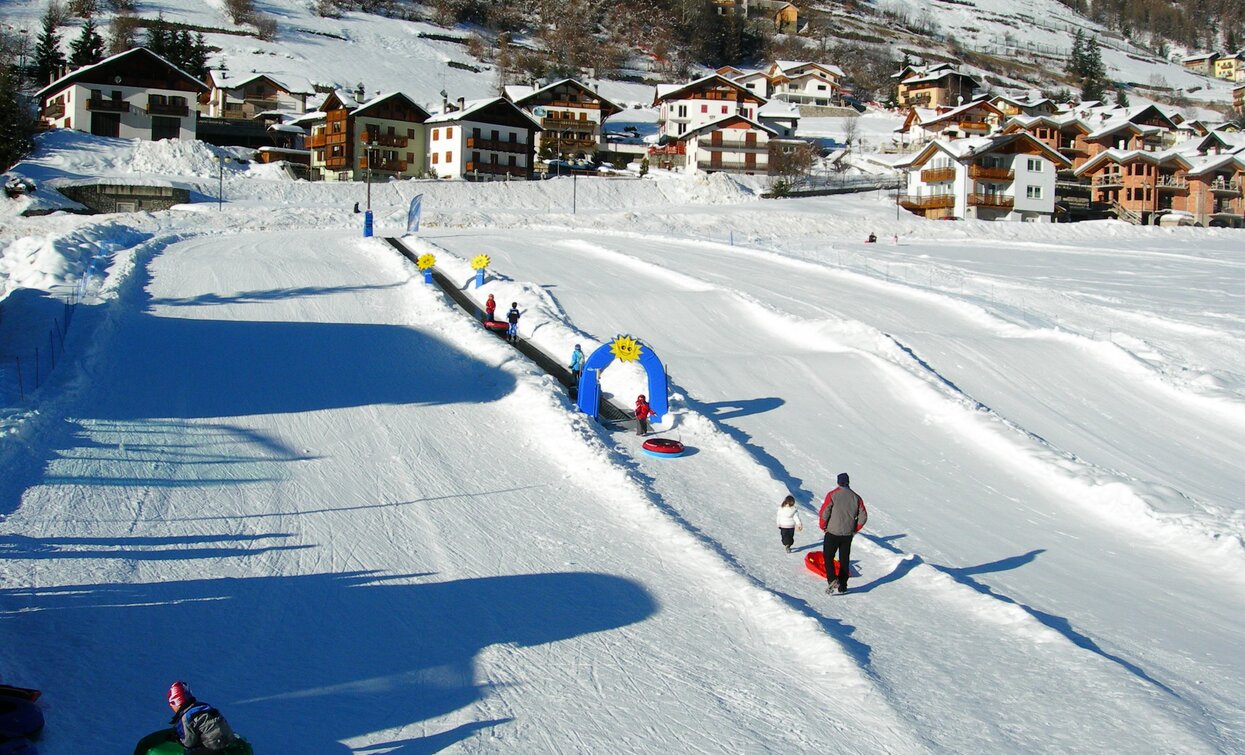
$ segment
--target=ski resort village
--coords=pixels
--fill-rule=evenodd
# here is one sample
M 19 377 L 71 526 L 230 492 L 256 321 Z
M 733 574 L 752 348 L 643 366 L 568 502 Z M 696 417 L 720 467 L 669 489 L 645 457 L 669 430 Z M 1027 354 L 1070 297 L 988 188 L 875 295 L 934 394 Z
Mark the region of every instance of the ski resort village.
M 17 0 L 0 4 L 0 114 L 5 196 L 0 199 L 0 753 L 767 753 L 1245 753 L 1245 120 L 1245 17 L 1223 3 L 938 2 L 473 3 L 342 0 Z

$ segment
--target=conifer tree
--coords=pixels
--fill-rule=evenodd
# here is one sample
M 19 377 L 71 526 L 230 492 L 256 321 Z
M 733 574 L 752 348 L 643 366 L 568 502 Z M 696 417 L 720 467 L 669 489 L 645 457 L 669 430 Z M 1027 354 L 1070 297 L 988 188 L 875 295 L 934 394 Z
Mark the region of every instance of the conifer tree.
M 1074 33 L 1072 48 L 1069 57 L 1065 66 L 1065 73 L 1079 80 L 1083 74 L 1085 50 L 1085 39 L 1083 34 L 1079 28 Z
M 35 82 L 37 86 L 41 87 L 51 82 L 53 76 L 59 75 L 60 70 L 66 65 L 66 59 L 60 48 L 60 39 L 58 33 L 58 15 L 55 11 L 53 5 L 49 4 L 48 11 L 43 15 L 41 32 L 37 40 L 34 56 L 34 66 Z
M 0 63 L 0 168 L 6 170 L 27 155 L 33 148 L 33 136 L 35 123 L 30 111 L 27 98 L 20 92 L 21 77 L 17 68 L 9 59 Z
M 1104 101 L 1107 82 L 1099 44 L 1097 37 L 1091 37 L 1085 44 L 1081 74 L 1081 96 L 1083 101 L 1087 100 Z
M 79 68 L 97 63 L 104 58 L 104 41 L 99 33 L 92 17 L 88 17 L 79 36 L 71 44 L 69 61 L 71 68 Z

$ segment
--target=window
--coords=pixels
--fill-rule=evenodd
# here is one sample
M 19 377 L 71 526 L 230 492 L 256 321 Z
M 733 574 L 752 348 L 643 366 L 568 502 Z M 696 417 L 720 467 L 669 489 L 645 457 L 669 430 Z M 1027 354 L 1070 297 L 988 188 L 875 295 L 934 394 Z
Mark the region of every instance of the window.
M 1038 158 L 1027 158 L 1027 168 L 1029 172 L 1040 173 L 1043 169 L 1043 161 Z
M 722 105 L 724 106 L 721 106 L 721 113 L 725 115 L 728 111 L 728 107 L 726 105 Z
M 175 117 L 152 116 L 151 139 L 155 141 L 166 139 L 175 139 L 179 137 L 180 133 L 180 119 Z
M 703 114 L 707 114 L 708 105 L 706 104 L 702 104 L 701 107 L 701 113 Z
M 1042 199 L 1042 186 L 1026 186 L 1026 198 L 1031 199 Z
M 439 164 L 439 153 L 433 152 L 431 156 L 431 161 L 433 165 Z
M 411 163 L 414 161 L 414 153 L 410 152 L 405 152 L 405 158 L 406 162 Z
M 439 129 L 434 128 L 433 130 L 432 128 L 432 140 L 435 141 L 439 140 Z
M 499 141 L 499 130 L 491 130 L 491 140 L 497 142 L 495 141 Z
M 412 128 L 408 128 L 407 131 L 407 135 L 406 133 L 407 138 L 414 138 L 415 134 L 414 133 L 414 129 Z
M 453 162 L 452 152 L 449 151 L 445 152 L 445 157 L 444 162 L 449 163 Z

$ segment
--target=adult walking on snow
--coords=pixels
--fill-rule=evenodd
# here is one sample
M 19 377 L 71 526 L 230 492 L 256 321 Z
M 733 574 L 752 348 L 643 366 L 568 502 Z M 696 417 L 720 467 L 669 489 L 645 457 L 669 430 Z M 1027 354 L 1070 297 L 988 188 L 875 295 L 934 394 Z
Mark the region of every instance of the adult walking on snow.
M 787 553 L 790 553 L 794 542 L 794 534 L 796 529 L 803 531 L 803 526 L 796 507 L 796 502 L 793 496 L 789 495 L 783 499 L 778 508 L 777 517 L 777 525 L 779 529 L 781 542 Z
M 867 522 L 867 511 L 864 506 L 863 499 L 850 488 L 850 478 L 846 472 L 837 475 L 837 487 L 828 493 L 819 512 L 819 528 L 824 531 L 823 554 L 828 583 L 826 594 L 846 594 L 852 540 L 857 530 Z M 837 552 L 840 566 L 837 578 L 834 573 L 833 564 Z
M 512 302 L 512 305 L 507 314 L 507 320 L 509 324 L 507 332 L 507 340 L 512 343 L 517 342 L 518 334 L 518 325 L 521 314 L 518 308 L 517 302 Z

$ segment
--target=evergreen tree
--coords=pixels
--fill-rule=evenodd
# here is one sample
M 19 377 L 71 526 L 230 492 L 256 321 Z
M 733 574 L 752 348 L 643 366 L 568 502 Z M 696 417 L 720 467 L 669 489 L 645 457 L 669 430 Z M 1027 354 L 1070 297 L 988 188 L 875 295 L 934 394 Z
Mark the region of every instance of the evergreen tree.
M 1072 48 L 1068 59 L 1065 66 L 1065 73 L 1074 78 L 1079 79 L 1083 77 L 1085 51 L 1086 49 L 1084 36 L 1079 28 L 1074 33 Z
M 170 60 L 170 50 L 174 33 L 161 14 L 148 28 L 145 47 L 160 56 Z
M 35 125 L 26 97 L 20 92 L 21 78 L 17 67 L 7 60 L 0 63 L 0 168 L 7 169 L 30 153 L 34 146 L 33 139 Z
M 1115 104 L 1120 107 L 1125 108 L 1130 107 L 1130 102 L 1126 92 L 1122 89 L 1116 89 Z
M 1106 94 L 1107 81 L 1101 55 L 1100 47 L 1097 37 L 1091 37 L 1085 44 L 1081 81 L 1081 97 L 1083 101 L 1089 100 L 1104 101 Z
M 79 68 L 97 63 L 104 58 L 104 41 L 98 32 L 93 18 L 88 16 L 79 36 L 71 44 L 69 61 L 71 68 Z
M 208 47 L 204 36 L 201 32 L 196 34 L 190 47 L 185 62 L 185 70 L 201 80 L 206 77 L 207 71 Z
M 36 43 L 34 63 L 35 84 L 40 88 L 51 82 L 53 77 L 59 75 L 60 71 L 66 64 L 66 59 L 60 48 L 60 39 L 57 32 L 58 26 L 58 16 L 54 11 L 53 5 L 49 5 L 48 11 L 43 16 L 41 31 Z

